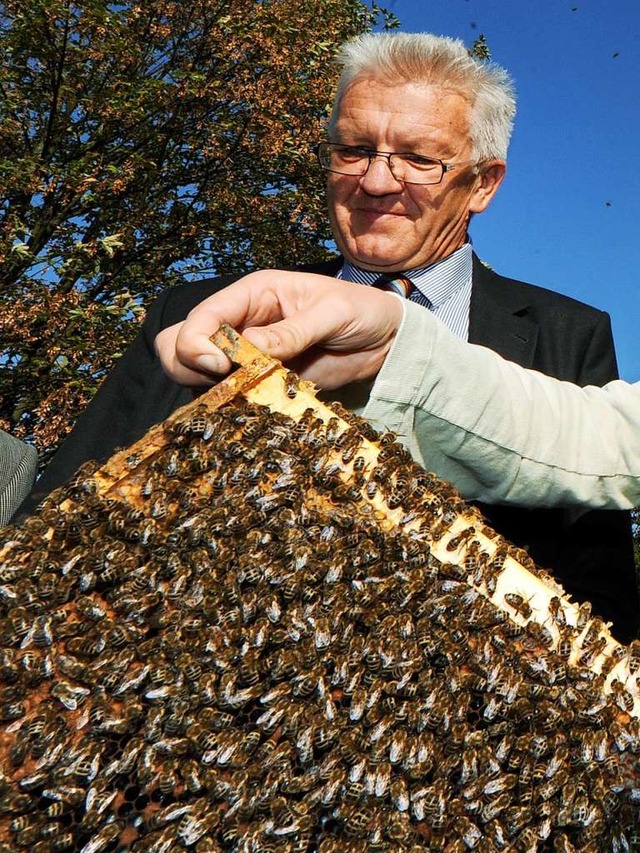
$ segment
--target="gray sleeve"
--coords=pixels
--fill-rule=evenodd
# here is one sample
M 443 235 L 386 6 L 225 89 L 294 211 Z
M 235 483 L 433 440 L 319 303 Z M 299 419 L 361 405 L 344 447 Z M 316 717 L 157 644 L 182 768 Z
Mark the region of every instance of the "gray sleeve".
M 35 448 L 22 442 L 0 429 L 0 525 L 6 525 L 29 492 L 35 479 L 38 457 Z
M 492 503 L 511 503 L 532 507 L 576 505 L 607 508 L 630 508 L 640 504 L 640 386 L 617 381 L 600 388 L 575 386 L 517 366 L 485 348 L 464 343 L 454 336 L 430 313 L 409 303 L 398 336 L 375 382 L 364 415 L 378 427 L 396 431 L 422 465 L 455 484 L 467 499 L 478 499 Z

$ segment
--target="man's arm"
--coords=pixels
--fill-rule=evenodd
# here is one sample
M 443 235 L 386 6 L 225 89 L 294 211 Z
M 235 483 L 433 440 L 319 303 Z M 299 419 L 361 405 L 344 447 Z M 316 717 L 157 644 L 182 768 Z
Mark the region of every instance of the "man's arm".
M 515 365 L 485 348 L 465 343 L 453 335 L 431 315 L 408 302 L 403 323 L 374 384 L 364 417 L 401 433 L 425 466 L 455 483 L 465 496 L 493 503 L 502 502 L 532 507 L 575 505 L 608 508 L 630 508 L 640 504 L 640 386 L 617 381 L 603 387 L 579 387 Z
M 262 270 L 247 275 L 194 307 L 185 320 L 163 330 L 156 338 L 155 347 L 165 371 L 176 382 L 196 386 L 208 385 L 232 368 L 228 358 L 210 342 L 210 337 L 224 321 L 241 332 L 262 351 L 292 365 L 303 378 L 314 382 L 324 389 L 335 389 L 351 382 L 371 379 L 379 371 L 402 319 L 402 306 L 399 298 L 389 293 L 318 274 L 275 270 Z
M 228 372 L 230 364 L 208 339 L 224 320 L 242 330 L 260 349 L 287 362 L 307 350 L 307 357 L 297 365 L 302 375 L 327 389 L 352 381 L 376 378 L 363 416 L 380 428 L 395 430 L 424 466 L 455 483 L 468 498 L 533 506 L 582 506 L 628 509 L 640 503 L 640 387 L 618 382 L 583 389 L 507 362 L 491 350 L 464 343 L 449 332 L 432 314 L 413 304 L 361 286 L 318 276 L 271 271 L 252 274 L 197 306 L 185 323 L 167 329 L 155 341 L 164 367 L 178 381 L 206 385 L 211 375 Z

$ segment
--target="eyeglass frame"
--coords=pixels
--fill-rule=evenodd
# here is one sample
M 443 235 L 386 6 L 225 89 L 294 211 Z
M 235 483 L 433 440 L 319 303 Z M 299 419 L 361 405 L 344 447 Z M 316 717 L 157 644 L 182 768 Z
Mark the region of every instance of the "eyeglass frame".
M 443 160 L 425 155 L 415 154 L 415 152 L 388 152 L 368 149 L 364 146 L 349 145 L 342 143 L 325 141 L 316 143 L 313 149 L 321 167 L 325 171 L 350 177 L 364 177 L 367 173 L 373 160 L 379 157 L 385 158 L 393 179 L 403 184 L 410 184 L 420 186 L 434 186 L 442 183 L 445 173 L 467 165 L 477 165 L 482 161 L 474 160 L 465 161 L 458 163 L 445 163 Z M 395 156 L 408 156 L 419 157 L 437 164 L 441 167 L 441 175 L 437 181 L 420 182 L 397 178 L 393 170 L 391 158 Z M 360 149 L 363 153 L 363 160 L 365 155 L 368 159 L 367 167 L 361 172 L 344 172 L 329 168 L 322 163 L 321 150 L 329 148 Z

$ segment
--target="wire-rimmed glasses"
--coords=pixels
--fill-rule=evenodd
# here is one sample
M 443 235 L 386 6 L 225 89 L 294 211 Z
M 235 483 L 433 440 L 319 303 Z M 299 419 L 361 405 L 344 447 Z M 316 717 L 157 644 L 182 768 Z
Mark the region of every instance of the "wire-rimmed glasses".
M 457 163 L 445 163 L 439 159 L 411 153 L 377 151 L 363 146 L 354 146 L 322 141 L 316 145 L 315 151 L 321 166 L 324 170 L 338 174 L 361 177 L 366 174 L 373 160 L 381 157 L 385 159 L 394 178 L 399 182 L 424 185 L 441 183 L 445 172 L 476 162 L 468 161 Z

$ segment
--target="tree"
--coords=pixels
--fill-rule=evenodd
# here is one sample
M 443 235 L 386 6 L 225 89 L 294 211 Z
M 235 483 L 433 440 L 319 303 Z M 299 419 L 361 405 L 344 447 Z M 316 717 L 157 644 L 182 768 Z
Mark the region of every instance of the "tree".
M 96 0 L 12 0 L 0 6 L 0 39 L 3 61 L 0 71 L 0 354 L 0 426 L 36 443 L 46 460 L 133 334 L 146 305 L 157 291 L 192 275 L 288 265 L 322 258 L 328 237 L 321 180 L 311 152 L 330 104 L 337 73 L 330 61 L 339 44 L 381 21 L 393 26 L 393 15 L 355 0 L 148 0 L 115 4 Z

